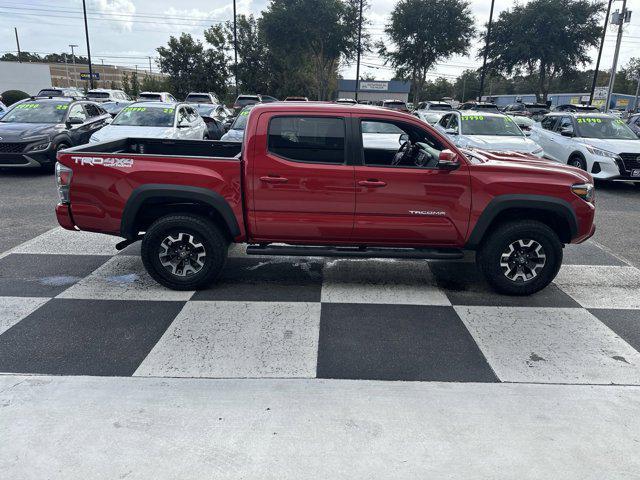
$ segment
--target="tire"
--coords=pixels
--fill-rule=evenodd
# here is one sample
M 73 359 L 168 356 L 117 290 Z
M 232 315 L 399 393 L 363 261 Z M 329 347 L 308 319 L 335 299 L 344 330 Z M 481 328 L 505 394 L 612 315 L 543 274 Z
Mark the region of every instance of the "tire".
M 579 156 L 575 155 L 571 157 L 567 163 L 572 166 L 579 168 L 585 171 L 587 171 L 587 165 L 585 159 Z
M 187 214 L 177 214 L 162 217 L 155 221 L 147 230 L 142 240 L 141 255 L 143 263 L 148 273 L 161 285 L 174 290 L 194 290 L 208 286 L 215 281 L 224 267 L 227 257 L 229 242 L 215 223 L 205 217 Z
M 523 220 L 506 223 L 501 225 L 484 239 L 477 253 L 477 265 L 487 281 L 497 292 L 512 295 L 530 295 L 545 288 L 556 276 L 561 266 L 563 255 L 562 244 L 557 235 L 551 228 L 541 222 L 530 220 Z
M 55 146 L 53 154 L 50 163 L 42 164 L 42 170 L 48 172 L 52 172 L 55 170 L 55 166 L 57 159 L 57 152 L 63 149 L 70 148 L 69 144 L 65 142 L 61 142 Z

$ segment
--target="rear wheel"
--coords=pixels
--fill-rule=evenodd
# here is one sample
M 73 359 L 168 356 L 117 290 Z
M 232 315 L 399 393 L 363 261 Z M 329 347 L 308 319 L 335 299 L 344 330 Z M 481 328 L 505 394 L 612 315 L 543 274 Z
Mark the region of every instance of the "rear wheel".
M 147 230 L 142 240 L 141 251 L 142 260 L 147 272 L 159 283 L 173 290 L 194 290 L 211 284 L 220 273 L 226 261 L 229 242 L 217 226 L 205 216 L 186 215 L 169 215 L 156 220 Z
M 545 224 L 535 221 L 524 220 L 502 224 L 484 240 L 477 254 L 477 263 L 489 284 L 498 292 L 513 295 L 529 295 L 546 287 L 555 277 L 562 263 L 562 245 L 556 233 Z

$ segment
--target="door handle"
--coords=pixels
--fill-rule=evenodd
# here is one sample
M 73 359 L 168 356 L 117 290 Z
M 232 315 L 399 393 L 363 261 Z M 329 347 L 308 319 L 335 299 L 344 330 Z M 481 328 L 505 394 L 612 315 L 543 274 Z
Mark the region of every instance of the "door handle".
M 275 176 L 264 176 L 260 177 L 261 182 L 276 184 L 280 184 L 287 183 L 288 179 L 283 177 Z
M 382 187 L 386 186 L 386 182 L 375 179 L 371 179 L 367 180 L 363 180 L 357 182 L 359 186 L 370 187 Z

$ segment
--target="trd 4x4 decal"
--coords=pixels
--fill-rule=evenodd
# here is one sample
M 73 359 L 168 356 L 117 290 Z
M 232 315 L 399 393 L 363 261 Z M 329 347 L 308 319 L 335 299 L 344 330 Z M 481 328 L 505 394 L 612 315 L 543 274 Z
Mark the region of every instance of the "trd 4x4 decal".
M 101 165 L 107 167 L 115 167 L 130 168 L 133 166 L 134 160 L 130 158 L 112 158 L 90 157 L 79 157 L 75 156 L 70 158 L 77 164 L 94 166 L 95 165 Z

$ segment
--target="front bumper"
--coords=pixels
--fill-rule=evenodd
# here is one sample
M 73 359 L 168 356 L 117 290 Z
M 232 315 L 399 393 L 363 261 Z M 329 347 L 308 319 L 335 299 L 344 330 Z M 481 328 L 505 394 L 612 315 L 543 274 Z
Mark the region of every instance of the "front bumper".
M 55 150 L 51 144 L 46 150 L 41 150 L 34 152 L 24 152 L 0 153 L 0 168 L 39 168 L 45 165 L 52 165 L 55 161 Z

